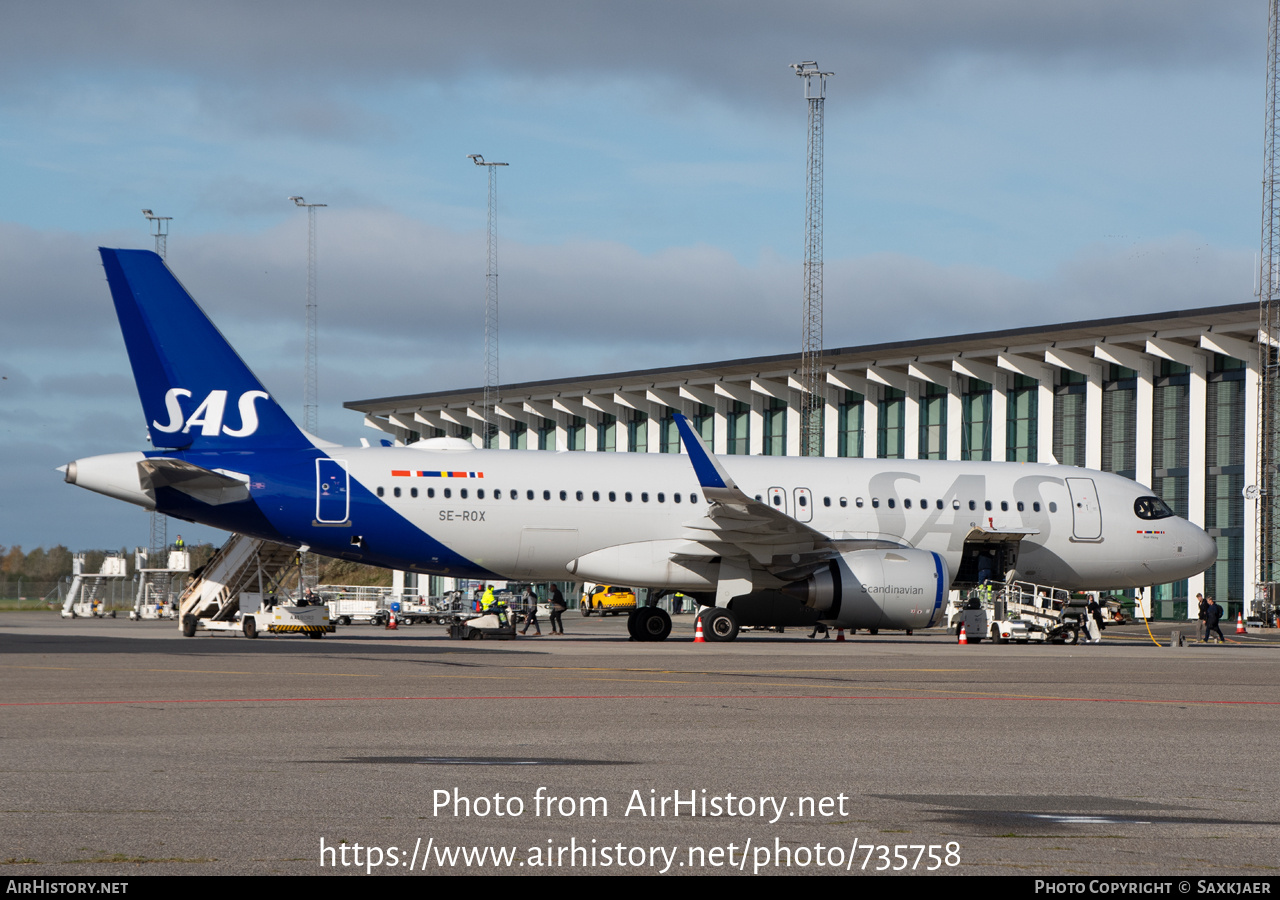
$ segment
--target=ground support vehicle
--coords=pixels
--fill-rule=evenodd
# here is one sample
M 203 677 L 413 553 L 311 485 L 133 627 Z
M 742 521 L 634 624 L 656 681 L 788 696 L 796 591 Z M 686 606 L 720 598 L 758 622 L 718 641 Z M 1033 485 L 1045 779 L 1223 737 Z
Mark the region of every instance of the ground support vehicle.
M 991 621 L 986 633 L 994 643 L 1077 643 L 1087 614 L 1086 601 L 1073 601 L 1068 591 L 1050 586 L 1015 581 L 997 585 L 988 585 L 969 592 L 969 603 L 976 597 L 985 610 L 989 605 Z M 973 641 L 973 633 L 968 633 L 969 640 Z M 971 612 L 966 605 L 965 614 Z
M 190 614 L 183 617 L 182 634 L 190 638 L 199 631 L 241 633 L 248 638 L 256 638 L 262 633 L 283 634 L 298 633 L 316 639 L 336 630 L 330 620 L 328 608 L 322 604 L 295 606 L 287 600 L 252 592 L 241 592 L 231 614 L 221 618 L 197 616 Z
M 385 626 L 389 620 L 389 611 L 381 605 L 378 600 L 365 599 L 333 598 L 328 601 L 328 612 L 330 619 L 337 624 L 346 626 L 358 623 L 365 623 L 376 626 Z
M 510 640 L 516 637 L 516 617 L 509 613 L 504 603 L 495 603 L 489 612 L 478 614 L 462 614 L 458 621 L 448 625 L 450 638 L 463 640 L 480 639 L 489 639 Z

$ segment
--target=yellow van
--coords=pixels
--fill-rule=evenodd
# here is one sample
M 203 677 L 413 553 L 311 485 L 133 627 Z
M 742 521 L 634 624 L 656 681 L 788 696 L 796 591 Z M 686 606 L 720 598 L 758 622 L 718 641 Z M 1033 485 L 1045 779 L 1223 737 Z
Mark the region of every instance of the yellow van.
M 635 610 L 637 604 L 636 595 L 632 589 L 628 587 L 605 585 L 597 585 L 581 597 L 580 610 L 584 617 L 597 613 L 602 616 L 609 614 L 617 615 Z

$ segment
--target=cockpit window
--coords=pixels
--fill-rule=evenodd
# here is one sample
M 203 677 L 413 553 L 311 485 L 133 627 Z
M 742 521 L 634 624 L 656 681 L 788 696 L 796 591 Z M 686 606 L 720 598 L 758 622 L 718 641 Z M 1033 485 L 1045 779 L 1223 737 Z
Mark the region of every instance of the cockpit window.
M 1134 504 L 1134 511 L 1138 518 L 1145 520 L 1156 520 L 1176 515 L 1163 500 L 1154 496 L 1145 496 L 1137 499 Z

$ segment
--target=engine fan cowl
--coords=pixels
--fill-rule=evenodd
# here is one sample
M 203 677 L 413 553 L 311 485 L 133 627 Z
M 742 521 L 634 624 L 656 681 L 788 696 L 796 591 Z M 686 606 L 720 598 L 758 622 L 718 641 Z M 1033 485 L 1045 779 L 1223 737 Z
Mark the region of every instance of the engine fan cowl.
M 838 627 L 911 629 L 928 627 L 941 621 L 950 580 L 947 564 L 938 553 L 910 548 L 853 550 L 832 559 L 827 566 L 805 580 L 783 587 L 782 592 L 821 612 L 822 620 Z

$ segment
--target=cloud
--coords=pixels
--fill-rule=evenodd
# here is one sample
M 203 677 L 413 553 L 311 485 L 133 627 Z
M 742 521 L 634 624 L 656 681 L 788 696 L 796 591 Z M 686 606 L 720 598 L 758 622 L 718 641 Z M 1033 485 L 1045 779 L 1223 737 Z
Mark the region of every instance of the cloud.
M 29 78 L 33 69 L 164 69 L 187 77 L 231 83 L 271 82 L 306 87 L 359 80 L 369 83 L 423 79 L 463 85 L 495 72 L 514 78 L 666 79 L 684 92 L 692 85 L 738 101 L 791 100 L 799 88 L 779 77 L 788 63 L 814 58 L 846 80 L 849 92 L 872 92 L 917 80 L 958 59 L 981 57 L 1023 65 L 1068 64 L 1098 69 L 1234 67 L 1263 53 L 1266 23 L 1261 4 L 1205 4 L 1188 0 L 1078 0 L 1072 3 L 1031 4 L 1018 0 L 883 0 L 853 4 L 831 0 L 807 4 L 803 11 L 773 0 L 634 0 L 604 4 L 585 0 L 555 0 L 534 4 L 504 0 L 463 4 L 398 0 L 359 4 L 330 0 L 261 3 L 233 0 L 215 5 L 151 0 L 105 4 L 84 0 L 53 2 L 9 8 L 0 42 L 0 65 Z

